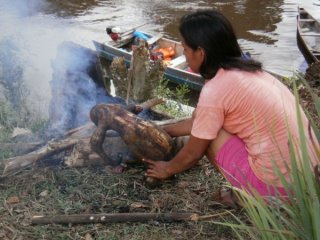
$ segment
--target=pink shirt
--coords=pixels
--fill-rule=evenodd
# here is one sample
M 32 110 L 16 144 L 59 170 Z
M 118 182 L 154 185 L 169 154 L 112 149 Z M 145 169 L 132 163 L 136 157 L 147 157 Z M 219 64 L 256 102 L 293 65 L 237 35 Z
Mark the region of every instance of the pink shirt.
M 299 144 L 299 136 L 297 127 L 295 98 L 288 88 L 278 80 L 266 72 L 249 72 L 237 70 L 228 70 L 220 69 L 217 73 L 215 77 L 207 82 L 202 89 L 196 110 L 195 117 L 191 133 L 194 136 L 201 139 L 214 139 L 221 128 L 241 138 L 244 142 L 249 155 L 249 162 L 252 169 L 258 178 L 266 183 L 281 186 L 280 181 L 274 170 L 274 164 L 275 162 L 287 179 L 288 179 L 287 163 L 290 167 L 290 158 L 288 146 L 288 125 L 296 146 Z M 313 165 L 319 162 L 313 150 L 309 136 L 307 144 Z M 308 121 L 303 113 L 303 122 L 307 133 Z

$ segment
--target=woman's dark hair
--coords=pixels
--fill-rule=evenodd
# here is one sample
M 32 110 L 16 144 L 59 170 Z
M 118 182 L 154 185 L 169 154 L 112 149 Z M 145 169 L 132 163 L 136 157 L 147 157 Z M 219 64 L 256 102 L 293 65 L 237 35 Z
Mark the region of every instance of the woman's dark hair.
M 206 79 L 210 79 L 215 76 L 219 68 L 230 69 L 235 68 L 247 71 L 260 71 L 262 67 L 261 63 L 252 59 L 242 58 L 242 53 L 232 26 L 226 17 L 219 12 L 214 10 L 207 10 L 205 11 L 199 11 L 185 16 L 181 19 L 180 28 L 179 26 L 180 33 L 185 43 L 194 50 L 200 47 L 204 50 L 205 54 L 204 62 L 202 64 L 200 68 L 200 75 Z

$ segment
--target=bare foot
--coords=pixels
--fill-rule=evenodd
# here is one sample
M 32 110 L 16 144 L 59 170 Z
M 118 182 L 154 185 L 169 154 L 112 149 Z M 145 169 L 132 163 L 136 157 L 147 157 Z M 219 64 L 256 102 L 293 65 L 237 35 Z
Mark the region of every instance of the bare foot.
M 221 188 L 220 190 L 213 195 L 213 200 L 229 208 L 237 209 L 242 208 L 241 203 L 239 199 L 233 190 L 229 188 Z

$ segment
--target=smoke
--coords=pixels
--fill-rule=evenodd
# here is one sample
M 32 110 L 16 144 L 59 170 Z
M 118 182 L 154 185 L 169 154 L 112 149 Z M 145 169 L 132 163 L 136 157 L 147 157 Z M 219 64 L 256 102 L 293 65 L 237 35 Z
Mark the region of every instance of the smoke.
M 30 0 L 26 1 L 20 0 L 12 0 L 8 1 L 4 0 L 1 0 L 0 4 L 0 8 L 1 12 L 5 12 L 11 15 L 15 18 L 24 18 L 29 17 L 36 14 L 42 9 L 48 6 L 47 2 L 42 0 Z
M 9 1 L 1 0 L 0 9 L 0 27 L 1 31 L 0 40 L 0 53 L 1 81 L 2 89 L 8 89 L 9 81 L 2 80 L 14 78 L 15 82 L 19 82 L 19 86 L 24 88 L 23 93 L 29 96 L 17 97 L 12 103 L 13 99 L 6 99 L 14 106 L 20 105 L 22 101 L 26 101 L 26 105 L 30 108 L 30 111 L 48 118 L 48 105 L 50 101 L 50 90 L 49 83 L 52 73 L 50 62 L 55 55 L 56 47 L 63 41 L 66 36 L 66 30 L 58 24 L 57 20 L 52 17 L 39 14 L 38 11 L 46 6 L 41 0 L 17 0 Z M 19 68 L 19 75 L 14 71 L 7 72 L 11 68 Z M 14 87 L 12 83 L 10 88 Z
M 88 121 L 88 115 L 91 107 L 100 101 L 116 101 L 111 99 L 106 99 L 104 91 L 95 84 L 92 78 L 97 76 L 89 73 L 91 64 L 96 60 L 91 52 L 80 47 L 71 47 L 71 51 L 64 43 L 74 39 L 70 24 L 52 15 L 44 15 L 45 10 L 48 6 L 44 0 L 0 0 L 0 101 L 5 101 L 13 107 L 24 105 L 28 107 L 29 111 L 41 118 L 49 118 L 54 128 L 63 131 L 69 128 L 78 126 Z
M 50 120 L 52 123 L 52 127 L 56 132 L 63 133 L 68 129 L 77 127 L 84 124 L 89 121 L 89 113 L 92 107 L 98 103 L 124 103 L 124 100 L 113 97 L 105 92 L 103 88 L 99 87 L 95 82 L 103 82 L 98 59 L 95 53 L 89 49 L 71 42 L 65 42 L 59 45 L 56 57 L 52 62 L 53 75 L 50 83 L 52 91 L 52 100 L 49 109 Z

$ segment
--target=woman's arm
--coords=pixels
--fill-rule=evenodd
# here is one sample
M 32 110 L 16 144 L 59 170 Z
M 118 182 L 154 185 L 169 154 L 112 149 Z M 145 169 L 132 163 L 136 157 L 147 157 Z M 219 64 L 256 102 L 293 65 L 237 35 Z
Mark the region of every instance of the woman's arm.
M 185 136 L 190 135 L 193 121 L 193 118 L 190 118 L 179 122 L 167 125 L 165 125 L 162 127 L 170 136 L 174 137 Z
M 175 124 L 164 125 L 163 128 L 170 136 L 175 137 L 185 136 L 189 136 L 191 133 L 192 126 L 195 115 L 195 111 L 193 111 L 192 116 L 191 118 L 184 120 L 180 122 L 174 123 Z
M 212 140 L 199 139 L 191 135 L 188 142 L 173 159 L 167 162 L 163 161 L 155 161 L 147 159 L 143 159 L 143 161 L 149 164 L 149 167 L 146 174 L 147 176 L 159 179 L 165 179 L 173 175 L 184 171 L 190 168 L 202 158 L 206 151 L 209 145 Z

